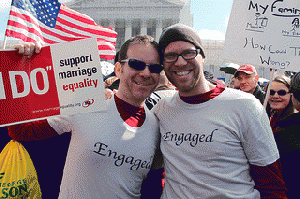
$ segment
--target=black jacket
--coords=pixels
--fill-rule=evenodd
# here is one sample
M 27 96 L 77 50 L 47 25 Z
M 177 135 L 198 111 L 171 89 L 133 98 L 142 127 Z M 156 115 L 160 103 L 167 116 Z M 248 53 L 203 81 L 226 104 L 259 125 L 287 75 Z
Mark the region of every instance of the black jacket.
M 265 93 L 261 88 L 259 85 L 257 85 L 253 94 L 256 98 L 260 100 L 261 104 L 265 103 L 264 102 L 265 97 Z
M 300 152 L 300 113 L 295 113 L 282 120 L 278 121 L 277 125 L 278 125 L 277 131 L 274 134 L 275 140 L 280 154 L 280 158 L 283 178 L 286 184 L 288 191 L 288 199 L 295 198 L 299 198 L 299 186 L 300 172 L 299 168 Z

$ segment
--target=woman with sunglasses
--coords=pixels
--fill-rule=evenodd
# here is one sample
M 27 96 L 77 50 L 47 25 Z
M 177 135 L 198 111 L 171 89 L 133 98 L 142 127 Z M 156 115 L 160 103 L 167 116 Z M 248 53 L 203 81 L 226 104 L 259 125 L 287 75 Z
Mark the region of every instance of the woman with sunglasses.
M 271 125 L 273 132 L 274 133 L 275 133 L 278 126 L 278 121 L 282 120 L 296 111 L 295 110 L 291 98 L 291 94 L 289 93 L 290 83 L 290 78 L 286 76 L 278 76 L 276 77 L 275 77 L 270 86 L 270 95 L 268 99 L 268 102 L 266 110 L 270 118 Z
M 299 185 L 296 180 L 300 179 L 299 164 L 295 163 L 300 159 L 300 112 L 291 114 L 285 118 L 277 122 L 277 127 L 276 131 L 274 135 L 280 155 L 280 159 L 281 163 L 283 179 L 285 183 L 288 190 L 287 195 L 289 199 L 299 198 Z M 300 109 L 300 73 L 296 73 L 291 80 L 289 91 L 291 96 L 291 100 L 296 110 L 299 111 Z

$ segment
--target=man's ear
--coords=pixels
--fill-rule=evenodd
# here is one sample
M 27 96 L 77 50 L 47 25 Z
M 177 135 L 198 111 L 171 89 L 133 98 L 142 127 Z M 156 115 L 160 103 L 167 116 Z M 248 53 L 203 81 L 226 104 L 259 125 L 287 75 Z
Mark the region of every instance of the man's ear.
M 256 75 L 255 77 L 256 83 L 258 83 L 259 77 L 259 75 Z
M 122 70 L 122 66 L 120 62 L 116 62 L 115 65 L 114 71 L 117 77 L 120 78 L 120 77 Z

